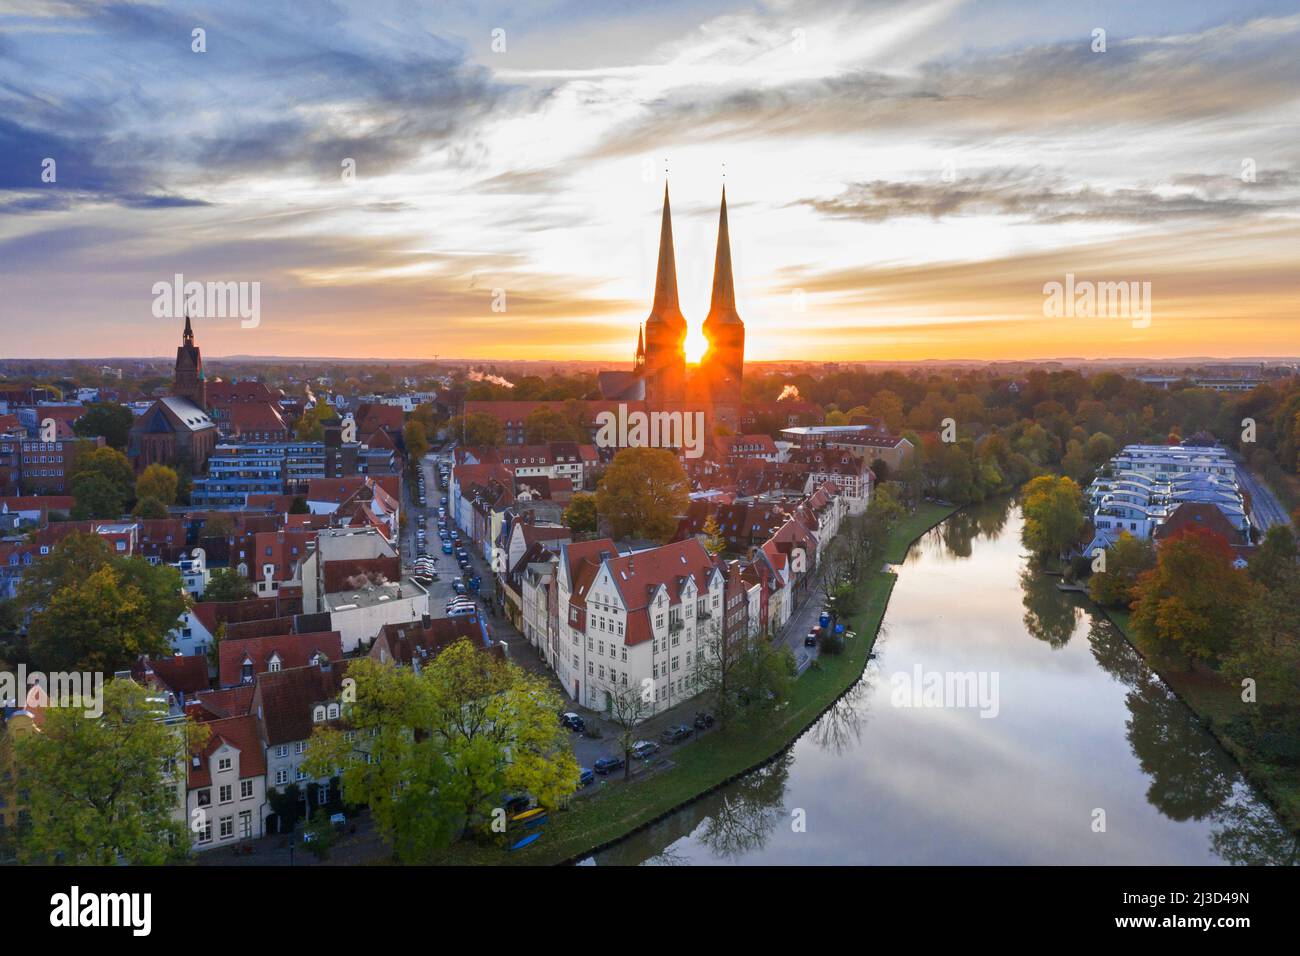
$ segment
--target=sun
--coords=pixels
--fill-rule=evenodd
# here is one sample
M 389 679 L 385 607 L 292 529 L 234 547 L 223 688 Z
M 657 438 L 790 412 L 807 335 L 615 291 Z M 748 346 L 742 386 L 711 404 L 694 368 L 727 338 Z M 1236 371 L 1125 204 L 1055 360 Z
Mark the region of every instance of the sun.
M 701 328 L 694 328 L 689 331 L 684 343 L 684 349 L 686 360 L 689 364 L 699 364 L 708 349 L 709 343 Z

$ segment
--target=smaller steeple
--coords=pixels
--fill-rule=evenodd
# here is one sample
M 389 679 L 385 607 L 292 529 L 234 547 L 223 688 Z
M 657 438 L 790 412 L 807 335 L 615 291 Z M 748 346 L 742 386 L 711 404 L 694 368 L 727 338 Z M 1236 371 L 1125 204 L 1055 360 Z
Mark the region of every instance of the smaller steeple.
M 644 329 L 642 325 L 638 325 L 638 341 L 634 363 L 634 367 L 639 368 L 645 365 Z
M 185 318 L 185 324 L 183 334 L 183 345 L 187 347 L 193 347 L 194 343 L 194 335 L 191 323 L 190 311 L 187 308 Z

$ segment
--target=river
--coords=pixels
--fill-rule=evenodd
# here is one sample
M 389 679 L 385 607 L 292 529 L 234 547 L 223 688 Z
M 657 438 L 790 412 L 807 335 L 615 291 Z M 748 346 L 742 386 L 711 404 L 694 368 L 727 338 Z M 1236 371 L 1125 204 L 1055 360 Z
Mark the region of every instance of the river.
M 1105 618 L 1081 597 L 1056 590 L 1056 579 L 1032 572 L 1020 538 L 1022 518 L 1015 503 L 1001 499 L 956 514 L 917 542 L 902 565 L 876 648 L 863 679 L 780 759 L 584 862 L 591 864 L 1187 864 L 1296 862 L 1297 843 L 1244 779 L 1234 763 Z M 948 687 L 947 694 L 921 692 L 937 680 Z

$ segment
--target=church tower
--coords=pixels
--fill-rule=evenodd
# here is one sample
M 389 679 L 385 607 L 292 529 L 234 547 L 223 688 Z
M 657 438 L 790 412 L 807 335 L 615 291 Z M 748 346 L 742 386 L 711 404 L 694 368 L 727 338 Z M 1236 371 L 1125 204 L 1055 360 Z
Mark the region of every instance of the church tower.
M 702 329 L 710 345 L 700 365 L 710 399 L 719 409 L 720 418 L 730 418 L 720 406 L 726 406 L 739 415 L 744 358 L 745 328 L 736 308 L 730 249 L 725 186 L 722 194 L 711 303 Z
M 687 332 L 687 323 L 679 307 L 668 188 L 665 184 L 658 265 L 653 306 L 645 325 L 645 399 L 651 402 L 682 402 L 685 397 L 685 357 L 684 344 Z
M 200 350 L 195 344 L 190 317 L 187 311 L 182 344 L 178 347 L 175 365 L 172 394 L 187 398 L 201 409 L 207 411 L 206 394 L 206 381 L 203 369 Z

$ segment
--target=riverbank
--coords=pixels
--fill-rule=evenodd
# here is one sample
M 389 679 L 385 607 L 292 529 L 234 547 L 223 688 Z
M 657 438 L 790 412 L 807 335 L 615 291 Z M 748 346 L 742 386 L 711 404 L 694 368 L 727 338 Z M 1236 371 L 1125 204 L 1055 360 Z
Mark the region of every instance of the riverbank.
M 839 656 L 819 658 L 818 666 L 807 668 L 793 683 L 789 701 L 770 721 L 759 727 L 743 725 L 711 733 L 671 751 L 672 766 L 627 783 L 608 784 L 597 795 L 576 799 L 571 810 L 552 814 L 541 839 L 524 850 L 508 854 L 500 848 L 458 843 L 430 862 L 440 865 L 540 865 L 574 862 L 620 840 L 695 801 L 744 774 L 761 767 L 789 748 L 861 677 L 874 644 L 897 576 L 893 572 L 875 571 L 862 584 L 863 598 L 859 612 L 851 617 L 849 625 L 858 635 Z M 956 511 L 956 507 L 926 502 L 901 520 L 890 536 L 885 556 L 888 563 L 899 564 L 915 541 Z
M 1294 833 L 1300 834 L 1300 768 L 1279 766 L 1262 759 L 1246 744 L 1231 733 L 1230 725 L 1233 718 L 1248 716 L 1248 705 L 1241 700 L 1241 687 L 1212 673 L 1190 671 L 1177 662 L 1150 654 L 1140 644 L 1131 628 L 1129 611 L 1108 609 L 1092 601 L 1115 625 L 1127 641 L 1237 763 L 1246 777 L 1269 800 L 1282 823 Z

